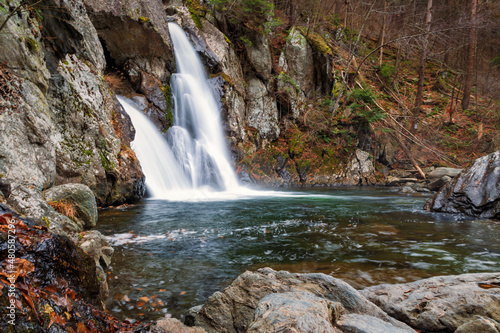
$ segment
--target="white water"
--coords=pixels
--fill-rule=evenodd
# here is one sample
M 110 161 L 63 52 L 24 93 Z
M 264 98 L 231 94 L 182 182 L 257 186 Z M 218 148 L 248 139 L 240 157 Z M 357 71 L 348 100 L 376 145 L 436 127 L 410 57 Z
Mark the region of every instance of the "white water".
M 123 97 L 119 97 L 120 102 L 130 116 L 136 131 L 136 136 L 132 146 L 140 162 L 146 178 L 146 186 L 151 197 L 157 199 L 181 200 L 207 198 L 214 196 L 224 198 L 233 196 L 241 190 L 236 175 L 232 167 L 221 123 L 219 106 L 211 92 L 203 66 L 199 58 L 184 32 L 177 24 L 169 23 L 170 34 L 174 47 L 178 73 L 172 75 L 171 84 L 173 103 L 173 126 L 167 131 L 166 140 L 152 122 L 129 101 Z
M 303 197 L 312 195 L 303 193 L 268 191 L 256 191 L 240 186 L 235 173 L 231 165 L 222 127 L 218 105 L 208 85 L 206 76 L 201 62 L 182 29 L 174 23 L 168 23 L 174 47 L 178 73 L 172 75 L 171 85 L 174 103 L 173 126 L 167 131 L 166 140 L 148 117 L 137 109 L 134 103 L 123 97 L 117 98 L 129 115 L 136 130 L 136 136 L 131 145 L 139 160 L 146 179 L 146 185 L 150 198 L 177 201 L 216 201 L 237 200 L 264 197 Z M 319 197 L 330 197 L 322 195 L 315 195 Z

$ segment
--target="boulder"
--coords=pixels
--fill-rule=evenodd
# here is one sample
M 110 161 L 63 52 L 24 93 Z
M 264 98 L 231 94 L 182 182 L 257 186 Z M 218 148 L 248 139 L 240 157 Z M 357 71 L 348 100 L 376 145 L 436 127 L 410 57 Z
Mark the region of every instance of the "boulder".
M 500 324 L 496 321 L 489 318 L 485 318 L 480 316 L 474 316 L 472 320 L 460 326 L 454 333 L 479 333 L 477 332 L 486 333 L 500 333 Z
M 270 294 L 261 299 L 255 312 L 255 317 L 253 321 L 249 326 L 247 333 L 260 333 L 282 332 L 287 329 L 290 332 L 315 332 L 334 333 L 341 332 L 333 327 L 332 322 L 332 309 L 335 309 L 335 303 L 316 296 L 309 292 L 286 292 Z M 339 308 L 343 310 L 340 305 Z
M 357 148 L 355 152 L 352 156 L 344 176 L 345 178 L 344 183 L 352 185 L 370 185 L 375 184 L 375 177 L 374 179 L 375 172 L 372 159 L 370 153 Z
M 92 231 L 83 232 L 78 235 L 77 243 L 84 252 L 94 259 L 96 266 L 96 272 L 100 286 L 100 293 L 103 299 L 107 299 L 109 295 L 109 287 L 107 281 L 107 274 L 105 273 L 105 269 L 109 268 L 114 250 L 110 245 L 108 240 L 99 232 L 95 230 L 90 230 Z
M 4 201 L 6 205 L 23 216 L 28 217 L 34 221 L 38 226 L 46 227 L 52 232 L 64 235 L 82 231 L 84 226 L 83 222 L 78 220 L 73 220 L 55 211 L 44 199 L 41 192 L 36 186 L 28 184 L 15 182 L 16 181 L 5 179 L 0 179 L 0 189 L 4 194 Z
M 188 327 L 181 322 L 177 319 L 173 318 L 166 318 L 164 319 L 158 320 L 152 328 L 152 333 L 207 333 L 204 329 L 197 327 Z
M 493 218 L 500 219 L 500 151 L 488 155 L 477 159 L 471 167 L 464 170 L 426 203 L 425 208 L 430 211 L 452 213 L 459 213 L 480 218 Z
M 72 204 L 76 210 L 76 217 L 81 220 L 86 228 L 91 228 L 96 226 L 98 215 L 95 197 L 93 193 L 88 186 L 81 184 L 63 184 L 65 185 L 56 186 L 44 191 L 44 197 L 47 202 L 66 202 Z
M 343 316 L 337 321 L 337 325 L 343 332 L 350 333 L 404 333 L 415 332 L 414 329 L 397 327 L 386 322 L 378 318 L 361 314 L 347 314 Z
M 433 180 L 439 179 L 445 176 L 452 178 L 458 175 L 464 169 L 452 168 L 442 167 L 438 167 L 433 170 L 429 173 L 427 175 L 428 179 Z
M 255 71 L 258 77 L 266 81 L 270 79 L 271 77 L 272 62 L 271 55 L 269 48 L 269 40 L 268 36 L 264 34 L 255 33 L 250 36 L 245 37 L 252 42 L 243 42 L 245 48 L 248 61 Z
M 254 272 L 248 271 L 242 274 L 227 288 L 222 292 L 215 292 L 206 302 L 196 316 L 195 324 L 202 327 L 208 332 L 246 332 L 251 326 L 254 319 L 263 325 L 268 325 L 272 314 L 265 314 L 265 306 L 261 304 L 261 308 L 255 318 L 255 312 L 261 301 L 275 307 L 278 302 L 286 300 L 290 304 L 305 304 L 304 294 L 294 301 L 290 299 L 291 294 L 276 296 L 263 300 L 267 295 L 278 293 L 310 292 L 318 298 L 308 298 L 306 302 L 314 302 L 318 313 L 323 313 L 323 306 L 334 303 L 339 303 L 344 309 L 346 313 L 355 313 L 375 317 L 389 324 L 413 332 L 408 326 L 390 317 L 379 308 L 369 301 L 347 283 L 324 274 L 295 274 L 284 271 L 275 271 L 269 268 L 264 268 Z M 285 320 L 289 320 L 294 317 L 298 319 L 302 316 L 299 311 Z M 341 311 L 336 311 L 335 315 L 331 314 L 332 318 L 336 318 Z
M 360 293 L 377 305 L 391 316 L 406 323 L 416 329 L 427 332 L 453 332 L 462 325 L 473 319 L 476 314 L 496 321 L 500 321 L 500 299 L 498 285 L 500 281 L 500 273 L 479 273 L 451 276 L 439 276 L 404 284 L 384 284 L 367 288 Z

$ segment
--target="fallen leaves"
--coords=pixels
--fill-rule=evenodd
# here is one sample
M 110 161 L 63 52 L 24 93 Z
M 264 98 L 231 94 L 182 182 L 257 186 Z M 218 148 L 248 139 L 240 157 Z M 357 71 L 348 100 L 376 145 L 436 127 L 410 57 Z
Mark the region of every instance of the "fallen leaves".
M 500 282 L 492 282 L 488 283 L 478 283 L 478 286 L 481 288 L 485 289 L 496 288 L 500 288 Z

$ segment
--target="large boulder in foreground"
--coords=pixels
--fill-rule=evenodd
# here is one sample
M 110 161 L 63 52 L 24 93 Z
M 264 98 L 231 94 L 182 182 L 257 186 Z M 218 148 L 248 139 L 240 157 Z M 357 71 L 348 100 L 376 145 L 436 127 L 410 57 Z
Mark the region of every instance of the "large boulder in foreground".
M 367 288 L 361 291 L 364 296 L 379 306 L 390 315 L 423 332 L 453 332 L 464 324 L 463 333 L 467 326 L 478 325 L 488 321 L 494 323 L 500 321 L 500 273 L 478 273 L 452 276 L 439 276 L 404 284 L 384 284 Z M 478 318 L 474 316 L 480 316 L 486 319 L 476 324 Z
M 207 301 L 195 317 L 194 324 L 203 328 L 208 332 L 281 332 L 280 325 L 284 323 L 296 326 L 291 332 L 310 332 L 300 330 L 299 325 L 306 325 L 310 327 L 329 327 L 325 332 L 352 332 L 352 330 L 342 329 L 342 324 L 348 325 L 353 321 L 343 315 L 352 314 L 364 315 L 366 319 L 383 324 L 386 332 L 416 332 L 408 326 L 390 317 L 379 308 L 369 301 L 351 286 L 340 280 L 324 274 L 305 274 L 291 273 L 284 271 L 275 271 L 269 268 L 264 268 L 254 272 L 248 271 L 242 274 L 227 288 L 222 292 L 216 292 Z M 274 308 L 282 314 L 266 311 L 270 308 Z M 315 310 L 307 314 L 304 307 Z M 364 332 L 362 329 L 353 332 Z
M 467 214 L 465 215 L 481 218 L 489 218 L 500 219 L 500 151 L 487 155 L 476 160 L 473 166 L 463 171 L 426 203 L 425 208 L 430 211 Z

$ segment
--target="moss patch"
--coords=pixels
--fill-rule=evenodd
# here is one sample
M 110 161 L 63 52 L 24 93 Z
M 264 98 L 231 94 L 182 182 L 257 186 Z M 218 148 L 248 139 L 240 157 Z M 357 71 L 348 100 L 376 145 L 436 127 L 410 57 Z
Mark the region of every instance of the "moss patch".
M 203 26 L 200 18 L 205 16 L 207 11 L 205 7 L 204 6 L 200 4 L 198 0 L 187 0 L 186 3 L 187 3 L 190 14 L 195 24 L 198 29 L 203 29 Z
M 304 27 L 299 27 L 297 28 L 312 46 L 313 48 L 323 54 L 331 56 L 333 55 L 333 53 L 331 49 L 328 45 L 325 38 L 319 34 L 315 32 L 311 31 L 308 31 L 308 29 Z

